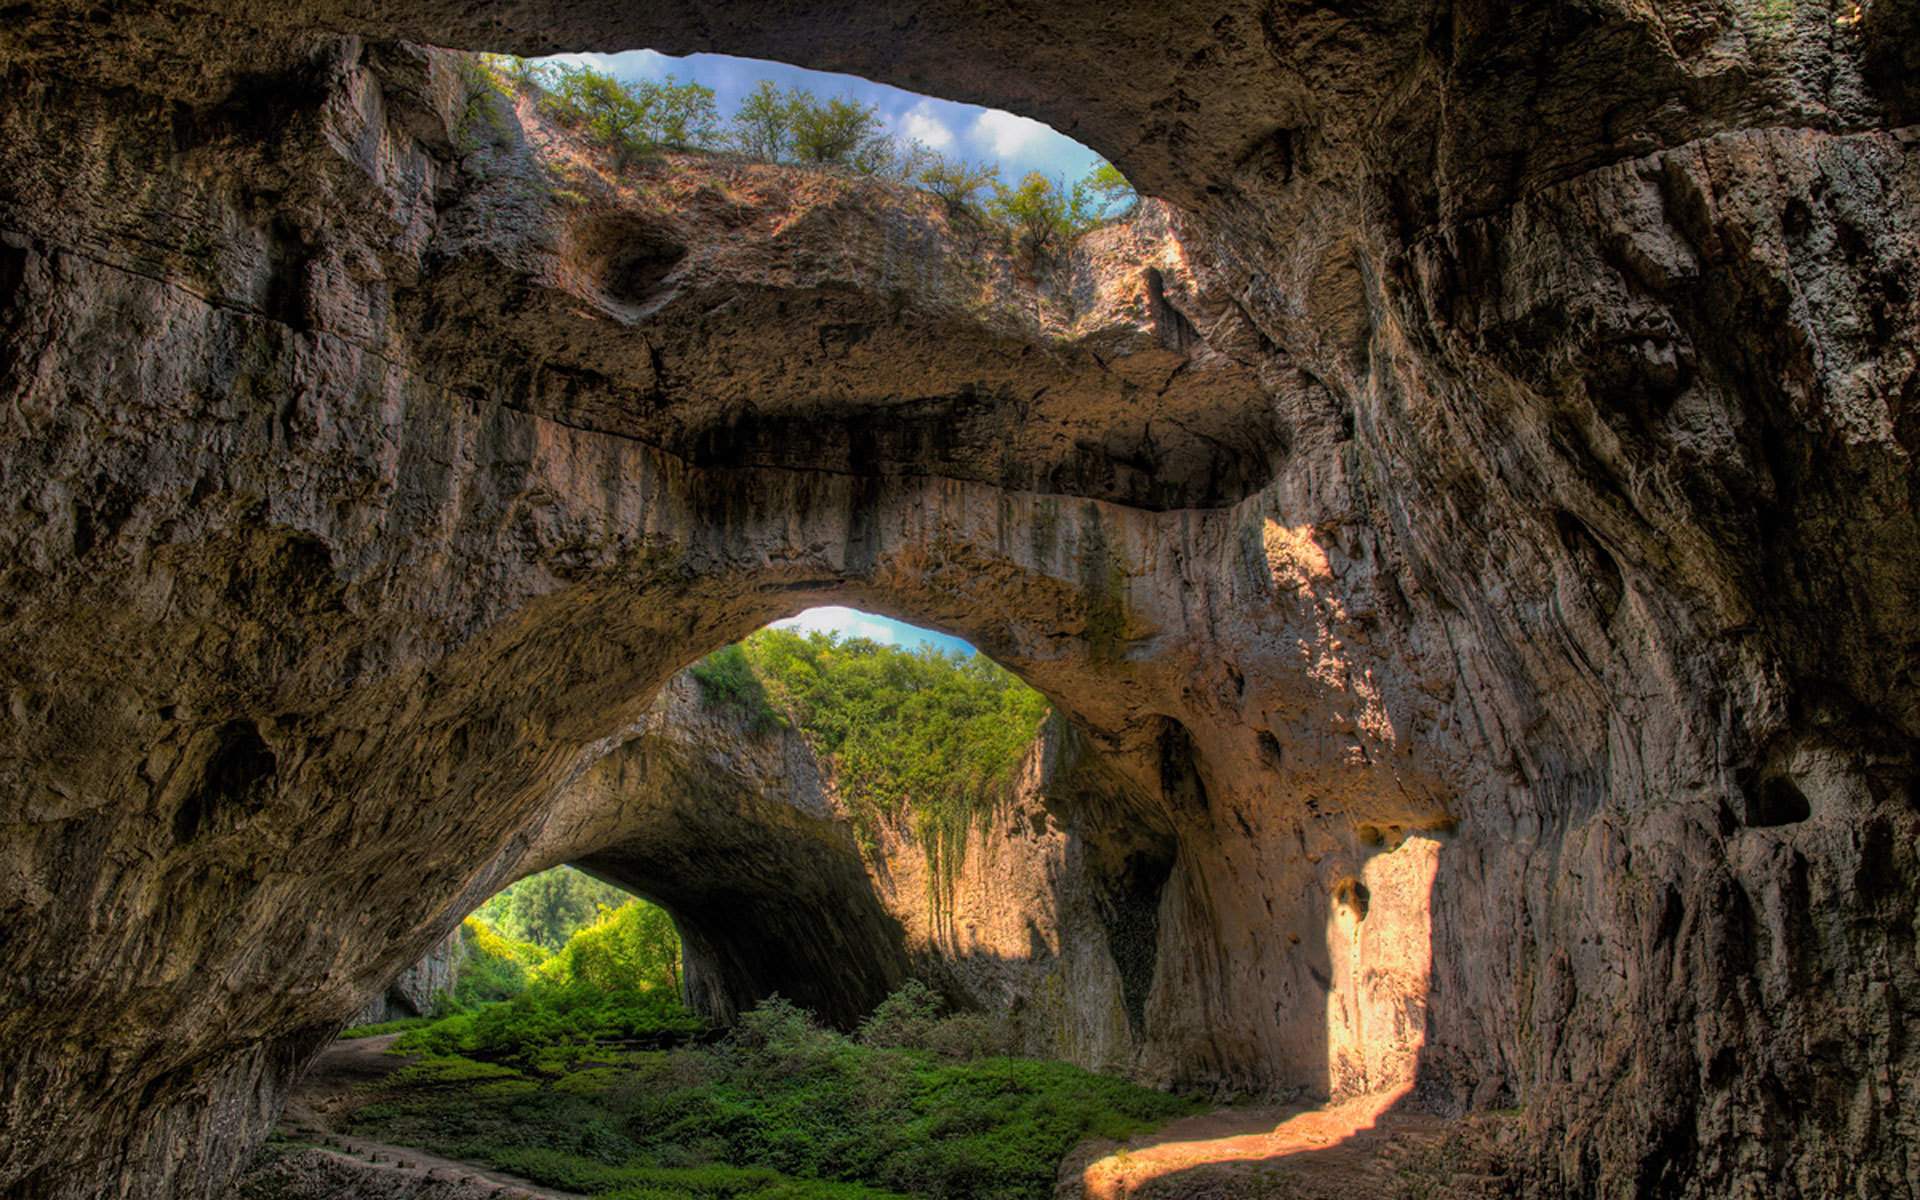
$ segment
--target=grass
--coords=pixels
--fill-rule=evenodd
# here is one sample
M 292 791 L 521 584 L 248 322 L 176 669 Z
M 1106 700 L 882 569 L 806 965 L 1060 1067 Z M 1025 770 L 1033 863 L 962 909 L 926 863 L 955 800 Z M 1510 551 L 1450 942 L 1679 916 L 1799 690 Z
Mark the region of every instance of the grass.
M 348 1121 L 348 1132 L 514 1173 L 546 1185 L 625 1200 L 704 1198 L 763 1200 L 872 1200 L 909 1195 L 956 1200 L 1047 1200 L 1059 1163 L 1073 1145 L 1090 1136 L 1123 1139 L 1193 1110 L 1195 1103 L 1058 1063 L 999 1056 L 959 1060 L 923 1047 L 953 1044 L 934 1021 L 904 1045 L 872 1046 L 821 1028 L 802 1012 L 777 999 L 748 1014 L 728 1040 L 714 1045 L 556 1056 L 529 1042 L 493 1059 L 440 1052 L 393 1075 Z
M 432 1024 L 432 1017 L 412 1017 L 397 1019 L 385 1022 L 368 1024 L 350 1027 L 344 1030 L 338 1035 L 339 1039 L 353 1039 L 385 1035 L 391 1033 L 400 1033 Z

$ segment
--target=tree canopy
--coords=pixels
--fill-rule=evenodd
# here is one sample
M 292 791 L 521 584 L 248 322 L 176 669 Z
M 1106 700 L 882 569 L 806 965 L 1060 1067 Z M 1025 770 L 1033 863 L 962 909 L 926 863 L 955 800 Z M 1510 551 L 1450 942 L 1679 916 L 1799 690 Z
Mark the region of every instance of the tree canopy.
M 874 848 L 879 824 L 911 809 L 917 834 L 931 856 L 954 865 L 969 822 L 984 818 L 1011 790 L 1018 767 L 1050 709 L 1046 700 L 984 655 L 951 655 L 928 649 L 909 650 L 860 638 L 768 628 L 701 661 L 693 671 L 710 703 L 741 709 L 756 726 L 790 720 L 831 768 L 839 797 L 866 848 Z

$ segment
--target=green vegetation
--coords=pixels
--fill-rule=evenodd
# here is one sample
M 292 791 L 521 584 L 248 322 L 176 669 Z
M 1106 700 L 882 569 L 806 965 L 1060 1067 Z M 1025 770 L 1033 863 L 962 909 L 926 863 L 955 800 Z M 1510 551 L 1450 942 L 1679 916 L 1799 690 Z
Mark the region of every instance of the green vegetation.
M 864 846 L 875 849 L 879 826 L 911 807 L 917 835 L 940 876 L 958 868 L 968 828 L 989 816 L 996 802 L 1008 795 L 1020 763 L 1049 710 L 1047 701 L 983 655 L 955 656 L 924 649 L 909 651 L 863 639 L 769 628 L 696 664 L 692 672 L 710 703 L 739 707 L 749 674 L 759 690 L 754 701 L 788 717 L 833 771 L 839 796 Z
M 477 915 L 468 917 L 461 928 L 467 954 L 456 975 L 455 994 L 443 1008 L 450 1011 L 462 1011 L 481 1004 L 510 1000 L 527 990 L 532 972 L 550 956 L 539 944 L 504 937 Z
M 581 929 L 600 919 L 601 908 L 616 909 L 636 901 L 632 894 L 565 865 L 524 878 L 502 890 L 477 909 L 474 916 L 510 941 L 536 944 L 550 954 L 557 952 Z
M 496 94 L 532 93 L 543 113 L 603 148 L 619 169 L 666 151 L 734 154 L 768 162 L 844 169 L 889 182 L 915 185 L 945 201 L 951 210 L 989 219 L 1001 225 L 1037 263 L 1055 258 L 1071 240 L 1096 226 L 1119 206 L 1122 212 L 1138 198 L 1117 169 L 1106 163 L 1070 186 L 1034 172 L 1010 189 L 999 182 L 997 167 L 976 166 L 942 156 L 921 143 L 888 135 L 876 109 L 844 95 L 821 98 L 806 88 L 781 89 L 763 80 L 730 117 L 722 118 L 712 90 L 696 83 L 624 81 L 586 66 L 541 65 L 508 56 L 481 55 L 466 69 L 474 94 L 469 103 L 469 125 L 477 121 L 480 108 Z
M 619 908 L 599 907 L 596 919 L 576 930 L 556 954 L 550 955 L 538 944 L 504 938 L 476 916 L 463 926 L 469 952 L 453 996 L 437 1021 L 408 1026 L 395 1048 L 430 1055 L 429 1063 L 455 1064 L 470 1056 L 551 1074 L 638 1042 L 673 1041 L 705 1030 L 704 1023 L 686 1011 L 679 1001 L 680 943 L 666 911 L 629 896 Z M 545 889 L 529 889 L 522 897 L 553 894 Z
M 719 144 L 720 118 L 712 90 L 694 83 L 679 84 L 670 76 L 661 82 L 626 82 L 584 66 L 543 68 L 527 77 L 540 91 L 540 106 L 558 122 L 582 132 L 612 150 L 621 166 L 662 151 L 711 148 Z
M 693 665 L 690 670 L 708 704 L 720 710 L 734 712 L 747 722 L 751 732 L 759 734 L 784 725 L 784 720 L 775 708 L 741 644 L 732 644 L 712 653 Z
M 987 213 L 1017 233 L 1022 249 L 1038 260 L 1057 257 L 1072 241 L 1098 224 L 1111 204 L 1132 192 L 1117 170 L 1105 165 L 1069 187 L 1062 181 L 1050 180 L 1039 172 L 1029 173 L 1017 187 L 1009 188 L 992 180 L 993 194 L 986 204 Z
M 382 1022 L 350 1027 L 342 1031 L 338 1036 L 341 1040 L 380 1036 L 391 1033 L 397 1033 L 420 1027 L 432 1023 L 433 1017 L 409 1017 Z
M 1195 1103 L 1059 1064 L 995 1056 L 968 1058 L 977 1042 L 949 1033 L 955 1023 L 982 1026 L 980 1017 L 939 1017 L 926 989 L 914 985 L 877 1010 L 856 1040 L 831 1032 L 778 997 L 747 1013 L 725 1042 L 625 1052 L 602 1044 L 583 1056 L 566 1043 L 520 1042 L 509 1049 L 476 1041 L 465 1051 L 413 1034 L 407 1041 L 433 1055 L 395 1074 L 349 1120 L 349 1132 L 518 1173 L 546 1185 L 626 1200 L 702 1197 L 778 1200 L 877 1200 L 892 1195 L 1040 1200 L 1051 1195 L 1058 1162 L 1075 1143 L 1088 1136 L 1124 1138 L 1193 1108 Z

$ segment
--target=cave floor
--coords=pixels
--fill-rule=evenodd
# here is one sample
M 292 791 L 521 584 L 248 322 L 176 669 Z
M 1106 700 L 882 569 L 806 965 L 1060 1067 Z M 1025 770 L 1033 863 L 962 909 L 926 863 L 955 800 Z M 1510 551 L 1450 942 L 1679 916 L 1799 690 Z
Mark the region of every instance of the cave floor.
M 1357 1197 L 1431 1197 L 1449 1200 L 1502 1200 L 1518 1193 L 1505 1165 L 1505 1149 L 1519 1133 L 1512 1118 L 1447 1119 L 1400 1109 L 1404 1088 L 1316 1108 L 1269 1105 L 1218 1109 L 1177 1121 L 1119 1147 L 1111 1142 L 1084 1144 L 1062 1167 L 1059 1200 L 1347 1200 Z
M 555 1189 L 479 1165 L 442 1158 L 413 1147 L 393 1145 L 338 1133 L 333 1119 L 354 1106 L 354 1095 L 381 1081 L 414 1059 L 385 1054 L 399 1034 L 338 1041 L 320 1054 L 291 1096 L 277 1134 L 280 1142 L 311 1147 L 300 1152 L 307 1161 L 286 1165 L 282 1178 L 290 1185 L 303 1177 L 322 1176 L 312 1182 L 329 1189 L 341 1175 L 353 1175 L 357 1194 L 412 1200 L 416 1197 L 500 1200 L 589 1200 L 581 1194 Z
M 1221 1108 L 1180 1119 L 1124 1145 L 1098 1140 L 1078 1147 L 1062 1166 L 1056 1200 L 1347 1200 L 1357 1196 L 1451 1200 L 1507 1200 L 1518 1192 L 1504 1164 L 1519 1134 L 1519 1121 L 1510 1115 L 1451 1120 L 1401 1109 L 1404 1093 L 1396 1090 L 1320 1107 L 1262 1105 Z M 334 1126 L 364 1092 L 413 1060 L 385 1053 L 398 1034 L 337 1042 L 318 1058 L 291 1097 L 279 1131 L 279 1141 L 299 1147 L 301 1162 L 282 1164 L 277 1175 L 326 1176 L 334 1185 L 350 1174 L 357 1192 L 397 1200 L 445 1196 L 452 1200 L 587 1200 L 581 1196 L 469 1163 L 443 1159 L 421 1150 L 342 1134 Z

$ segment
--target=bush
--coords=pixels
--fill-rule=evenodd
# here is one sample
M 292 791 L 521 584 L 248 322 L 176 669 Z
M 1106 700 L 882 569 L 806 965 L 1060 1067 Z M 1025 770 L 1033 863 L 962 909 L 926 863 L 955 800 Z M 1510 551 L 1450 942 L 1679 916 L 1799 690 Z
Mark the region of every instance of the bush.
M 944 1006 L 943 999 L 920 981 L 910 979 L 880 1003 L 862 1023 L 857 1034 L 862 1045 L 880 1048 L 905 1048 L 924 1049 Z
M 555 68 L 541 78 L 541 105 L 556 121 L 580 130 L 612 151 L 621 166 L 665 149 L 708 149 L 720 143 L 720 120 L 712 89 L 694 83 L 678 84 L 671 75 L 661 82 L 623 82 L 608 74 L 583 66 Z
M 846 1046 L 845 1039 L 819 1025 L 812 1014 L 775 994 L 740 1016 L 727 1042 L 751 1072 L 782 1078 L 802 1074 L 827 1062 Z
M 998 183 L 999 170 L 997 166 L 981 166 L 931 153 L 915 178 L 920 186 L 942 200 L 954 211 L 976 211 L 975 197 L 982 191 Z
M 1015 232 L 1023 251 L 1036 261 L 1046 261 L 1058 257 L 1074 239 L 1098 224 L 1105 207 L 1089 179 L 1083 179 L 1070 188 L 1037 172 L 1031 172 L 1013 189 L 995 182 L 987 206 L 989 214 L 1009 226 Z
M 351 1027 L 343 1030 L 337 1035 L 339 1040 L 357 1039 L 407 1031 L 429 1023 L 429 1017 L 410 1017 L 383 1022 Z
M 745 721 L 753 734 L 760 734 L 784 724 L 741 646 L 735 643 L 716 651 L 695 663 L 689 671 L 700 688 L 703 700 L 712 707 L 736 713 Z

